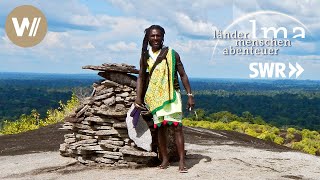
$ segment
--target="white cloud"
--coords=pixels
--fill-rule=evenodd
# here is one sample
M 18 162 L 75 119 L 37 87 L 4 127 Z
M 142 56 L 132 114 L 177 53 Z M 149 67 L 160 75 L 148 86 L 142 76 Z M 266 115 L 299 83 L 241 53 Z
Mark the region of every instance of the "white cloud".
M 62 40 L 69 38 L 67 37 L 71 37 L 70 36 L 68 32 L 54 32 L 48 31 L 44 39 L 41 43 L 40 45 L 41 45 L 48 48 L 61 48 L 65 47 L 65 42 Z
M 209 40 L 187 40 L 185 41 L 174 41 L 171 45 L 173 48 L 180 52 L 185 53 L 193 53 L 191 52 L 198 53 L 206 53 L 209 55 L 217 41 Z M 225 43 L 224 41 L 220 41 L 220 45 Z
M 101 26 L 103 25 L 99 18 L 96 17 L 92 15 L 72 15 L 70 19 L 70 22 L 77 25 L 95 26 Z
M 137 49 L 138 51 L 137 44 L 133 42 L 127 43 L 123 42 L 125 41 L 121 41 L 119 42 L 118 42 L 114 44 L 108 45 L 108 47 L 107 48 L 112 51 L 117 52 L 128 52 L 137 51 Z
M 11 42 L 7 36 L 6 35 L 1 37 L 1 38 L 3 41 L 3 42 L 7 44 L 7 43 L 11 43 Z
M 212 36 L 212 32 L 217 29 L 213 24 L 209 22 L 205 22 L 201 20 L 196 21 L 192 20 L 189 16 L 183 13 L 179 12 L 177 12 L 176 15 L 177 22 L 176 22 L 179 29 L 186 33 L 190 35 L 199 36 Z
M 141 32 L 141 36 L 142 35 L 145 28 L 149 26 L 150 26 L 151 23 L 148 21 L 142 18 L 130 17 L 117 17 L 107 16 L 105 15 L 100 17 L 102 23 L 107 25 L 106 26 L 112 29 L 107 33 L 111 33 L 110 36 L 110 37 L 114 37 L 121 38 L 124 36 L 130 36 L 128 37 L 136 36 L 138 35 L 134 33 Z
M 14 1 L 1 1 L 1 7 L 0 16 L 2 16 L 6 17 L 9 12 L 10 11 L 14 9 L 15 7 L 27 4 L 32 5 L 40 9 L 45 15 L 48 18 L 52 21 L 60 22 L 69 22 L 70 18 L 74 15 L 86 15 L 90 14 L 88 7 L 87 7 L 83 4 L 79 3 L 79 1 L 75 0 L 70 0 L 66 1 L 62 0 L 49 1 L 31 0 L 16 0 Z
M 76 51 L 85 51 L 83 52 L 92 51 L 92 52 L 96 51 L 95 48 L 96 48 L 92 42 L 88 42 L 84 41 L 79 43 L 82 43 L 77 45 L 72 44 L 72 49 Z
M 313 25 L 316 22 L 318 25 L 318 19 L 320 15 L 320 11 L 315 10 L 320 8 L 320 1 L 314 0 L 306 0 L 294 1 L 290 0 L 274 1 L 270 1 L 267 3 L 262 1 L 252 0 L 246 0 L 245 3 L 241 0 L 235 0 L 234 4 L 235 6 L 233 13 L 237 14 L 240 16 L 257 11 L 273 11 L 280 12 L 293 17 L 299 20 L 314 32 L 317 32 L 320 28 Z M 280 17 L 279 16 L 274 18 L 263 18 L 266 20 L 265 23 L 269 22 L 270 23 L 274 23 L 284 21 L 288 21 L 288 18 Z M 287 25 L 291 23 L 285 24 Z
M 109 41 L 123 39 L 128 40 L 136 40 L 138 36 L 141 40 L 143 36 L 144 29 L 150 26 L 151 22 L 148 21 L 142 18 L 132 17 L 128 16 L 112 16 L 105 14 L 93 15 L 89 14 L 84 16 L 77 15 L 73 15 L 71 21 L 73 24 L 89 26 L 94 26 L 96 29 L 92 31 L 84 32 L 82 33 L 90 36 L 95 41 Z M 88 38 L 87 36 L 82 38 Z
M 317 44 L 312 42 L 295 41 L 294 41 L 292 43 L 292 47 L 291 47 L 293 50 L 302 52 L 307 53 L 316 53 L 318 49 L 317 48 Z
M 196 1 L 190 0 L 191 4 L 192 2 L 192 6 L 193 8 L 202 9 L 209 9 L 222 7 L 226 6 L 230 6 L 233 2 L 235 0 L 226 0 L 218 2 L 211 0 L 198 0 Z
M 166 28 L 165 29 L 169 28 L 176 31 L 178 35 L 187 36 L 189 39 L 191 35 L 191 38 L 196 38 L 196 36 L 211 36 L 212 31 L 215 27 L 213 22 L 209 22 L 206 14 L 205 16 L 205 12 L 211 12 L 213 7 L 222 6 L 223 3 L 219 3 L 207 1 L 203 1 L 198 4 L 193 1 L 180 1 L 180 0 L 173 2 L 169 0 L 155 1 L 148 1 L 136 0 L 134 4 L 133 4 L 128 1 L 114 1 L 112 0 L 111 3 L 118 7 L 123 9 L 128 15 L 147 20 L 149 24 L 143 28 L 145 28 L 153 24 L 159 24 Z M 126 8 L 129 6 L 131 8 Z M 198 15 L 203 13 L 203 15 Z M 170 4 L 174 3 L 174 5 Z
M 270 6 L 271 6 L 275 7 L 281 11 L 285 11 L 284 10 L 296 16 L 303 16 L 307 17 L 318 16 L 320 15 L 319 11 L 314 11 L 315 9 L 319 9 L 320 7 L 320 2 L 316 0 L 306 0 L 294 1 L 288 0 L 284 0 L 282 1 L 272 1 L 269 5 L 269 3 L 265 5 Z
M 133 5 L 130 1 L 126 0 L 110 0 L 112 4 L 113 4 L 118 7 L 123 9 L 123 10 L 127 12 L 131 11 L 135 9 L 134 4 Z
M 70 67 L 77 72 L 81 70 L 81 65 L 92 64 L 97 65 L 112 59 L 116 63 L 124 62 L 137 65 L 140 53 L 139 52 L 142 41 L 144 29 L 153 24 L 159 24 L 166 29 L 165 44 L 175 49 L 183 58 L 185 67 L 191 71 L 193 76 L 208 76 L 207 70 L 213 72 L 213 76 L 216 76 L 216 72 L 222 76 L 225 72 L 220 65 L 224 62 L 226 66 L 233 65 L 233 61 L 239 64 L 248 60 L 290 61 L 295 58 L 301 59 L 297 56 L 288 54 L 275 57 L 259 57 L 243 56 L 231 57 L 223 56 L 219 50 L 226 46 L 232 45 L 234 41 L 219 41 L 215 59 L 217 63 L 214 67 L 209 65 L 213 48 L 216 42 L 210 38 L 215 27 L 223 28 L 232 23 L 233 9 L 233 2 L 239 2 L 239 14 L 245 14 L 259 10 L 272 10 L 282 12 L 298 18 L 316 34 L 313 42 L 297 41 L 289 53 L 293 54 L 297 52 L 308 52 L 308 57 L 304 60 L 310 62 L 319 61 L 316 51 L 319 44 L 315 44 L 320 26 L 318 19 L 320 15 L 318 9 L 320 8 L 319 1 L 294 1 L 289 0 L 264 2 L 249 0 L 244 1 L 228 0 L 222 2 L 210 0 L 188 1 L 180 0 L 172 1 L 168 0 L 152 1 L 109 0 L 108 5 L 115 9 L 116 14 L 107 10 L 96 12 L 95 8 L 99 5 L 99 1 L 89 1 L 95 5 L 91 6 L 88 1 L 79 1 L 75 0 L 65 1 L 1 1 L 1 9 L 0 16 L 6 16 L 11 9 L 27 2 L 40 8 L 47 16 L 50 30 L 42 43 L 32 48 L 21 48 L 12 44 L 2 32 L 0 42 L 0 54 L 22 61 L 30 61 L 35 62 L 45 60 L 42 64 L 51 63 L 65 67 Z M 297 24 L 287 18 L 279 18 L 279 16 L 262 15 L 258 17 L 261 21 L 260 26 L 283 26 L 290 27 Z M 235 26 L 232 30 L 251 32 L 251 25 L 247 20 L 242 22 L 243 26 Z M 68 71 L 68 68 L 56 68 L 57 72 Z M 7 68 L 5 62 L 2 69 Z M 61 26 L 63 29 L 54 29 Z M 86 26 L 92 29 L 86 30 Z
M 91 43 L 93 42 L 89 42 L 85 45 L 81 47 L 84 49 L 93 49 L 96 47 Z

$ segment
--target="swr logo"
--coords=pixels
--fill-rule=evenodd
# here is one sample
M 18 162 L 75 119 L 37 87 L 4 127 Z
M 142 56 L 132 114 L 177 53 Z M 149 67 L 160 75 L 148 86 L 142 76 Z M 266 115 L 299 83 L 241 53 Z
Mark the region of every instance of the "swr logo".
M 267 75 L 267 78 L 274 78 L 272 77 L 278 78 L 281 76 L 282 78 L 286 78 L 286 71 L 285 73 L 286 67 L 287 67 L 285 63 L 259 63 L 253 62 L 255 63 L 250 63 L 249 68 L 249 69 L 254 73 L 249 75 L 250 78 L 256 78 L 260 76 L 261 78 L 265 78 Z M 290 70 L 288 74 L 289 78 L 291 78 L 295 73 L 295 77 L 297 78 L 301 75 L 304 70 L 297 62 L 295 66 L 290 63 L 289 62 L 288 66 Z
M 41 21 L 41 17 L 35 18 L 33 19 L 30 31 L 29 28 L 30 27 L 30 23 L 28 18 L 24 17 L 20 26 L 19 25 L 18 19 L 15 17 L 16 18 L 12 18 L 12 20 L 17 36 L 22 37 L 26 28 L 28 31 L 29 29 L 29 34 L 28 36 L 35 36 L 39 27 L 40 21 Z
M 15 44 L 22 47 L 31 47 L 36 45 L 40 43 L 44 38 L 47 32 L 47 22 L 45 17 L 43 13 L 38 9 L 32 6 L 28 5 L 23 5 L 25 6 L 20 6 L 14 9 L 8 16 L 6 22 L 6 32 L 9 39 Z

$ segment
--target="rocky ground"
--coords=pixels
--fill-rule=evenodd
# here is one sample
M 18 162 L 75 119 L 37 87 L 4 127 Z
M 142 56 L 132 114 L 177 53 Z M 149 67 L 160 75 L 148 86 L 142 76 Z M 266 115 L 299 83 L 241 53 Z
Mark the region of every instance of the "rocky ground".
M 67 133 L 59 129 L 62 124 L 57 124 L 36 130 L 16 135 L 10 135 L 0 136 L 0 179 L 152 179 L 260 179 L 320 179 L 320 158 L 315 156 L 293 151 L 285 147 L 263 141 L 240 133 L 225 131 L 216 131 L 194 128 L 184 128 L 187 154 L 186 161 L 189 169 L 189 173 L 183 174 L 178 173 L 178 164 L 173 162 L 169 168 L 165 170 L 161 170 L 154 167 L 149 167 L 137 169 L 119 169 L 103 167 L 91 167 L 79 164 L 75 159 L 60 156 L 58 150 L 60 145 L 64 139 L 63 134 Z

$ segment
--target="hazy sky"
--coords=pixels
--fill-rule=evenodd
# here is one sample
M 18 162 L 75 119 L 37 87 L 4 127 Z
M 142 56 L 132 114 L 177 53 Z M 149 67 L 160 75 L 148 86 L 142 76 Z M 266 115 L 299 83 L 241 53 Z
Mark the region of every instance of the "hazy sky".
M 165 40 L 165 45 L 172 47 L 179 53 L 189 76 L 194 77 L 221 78 L 248 78 L 250 73 L 249 64 L 253 62 L 281 62 L 285 64 L 300 64 L 305 70 L 298 79 L 320 79 L 320 53 L 319 49 L 320 41 L 320 1 L 314 0 L 273 0 L 267 1 L 245 0 L 199 0 L 195 1 L 179 0 L 163 0 L 159 1 L 149 0 L 69 0 L 65 1 L 59 0 L 52 1 L 46 0 L 33 1 L 29 0 L 17 0 L 13 1 L 0 1 L 0 72 L 30 72 L 53 73 L 91 73 L 91 71 L 80 69 L 85 65 L 98 65 L 108 62 L 138 65 L 144 29 L 153 24 L 158 24 L 164 27 L 166 31 Z M 261 38 L 263 34 L 261 27 L 284 27 L 288 32 L 288 40 L 292 42 L 292 47 L 279 47 L 279 55 L 270 56 L 234 55 L 226 56 L 222 54 L 223 49 L 236 44 L 234 40 L 218 41 L 212 37 L 215 30 L 225 30 L 229 25 L 228 32 L 240 31 L 252 34 L 252 23 L 248 20 L 256 20 L 256 29 L 257 37 Z M 21 48 L 15 45 L 7 38 L 4 27 L 7 15 L 16 7 L 27 4 L 32 5 L 40 9 L 46 16 L 48 23 L 48 32 L 44 40 L 36 46 L 31 48 Z M 293 27 L 304 27 L 306 38 L 292 38 L 298 32 L 293 32 Z M 279 37 L 283 37 L 283 33 L 279 33 Z M 213 54 L 214 45 L 217 47 Z

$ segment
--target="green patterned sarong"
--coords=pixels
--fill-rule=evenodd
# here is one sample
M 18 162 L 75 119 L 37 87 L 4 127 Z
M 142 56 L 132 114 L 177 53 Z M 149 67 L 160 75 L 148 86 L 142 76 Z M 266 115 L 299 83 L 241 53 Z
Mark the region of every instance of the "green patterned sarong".
M 154 124 L 157 125 L 166 124 L 179 123 L 181 126 L 182 112 L 182 108 L 181 97 L 180 92 L 174 89 L 174 75 L 176 70 L 175 68 L 176 62 L 175 57 L 175 53 L 173 49 L 169 48 L 167 56 L 166 55 L 167 61 L 163 60 L 158 64 L 154 70 L 149 82 L 148 88 L 145 97 L 145 102 L 151 112 L 154 116 Z M 148 65 L 148 70 L 150 70 L 155 62 L 155 59 L 151 59 L 152 55 L 147 61 Z

